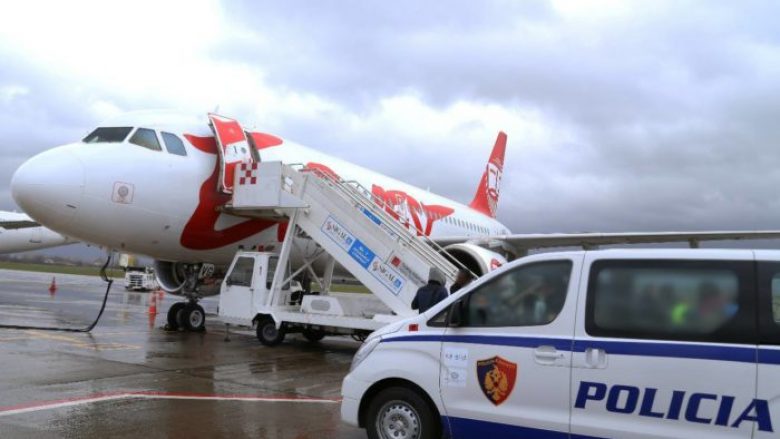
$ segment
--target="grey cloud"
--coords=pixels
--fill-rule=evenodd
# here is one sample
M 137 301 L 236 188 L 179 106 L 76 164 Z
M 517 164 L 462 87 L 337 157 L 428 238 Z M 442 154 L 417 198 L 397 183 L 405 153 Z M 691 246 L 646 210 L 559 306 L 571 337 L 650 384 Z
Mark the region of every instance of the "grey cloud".
M 311 116 L 290 114 L 269 128 L 308 145 L 465 202 L 471 199 L 494 137 L 473 145 L 453 131 L 446 139 L 412 137 L 386 130 L 349 131 L 339 117 L 366 118 L 375 113 L 381 99 L 407 93 L 440 110 L 460 100 L 539 112 L 553 136 L 542 145 L 530 142 L 518 127 L 504 127 L 510 136 L 499 217 L 517 232 L 658 230 L 671 229 L 776 228 L 780 217 L 780 200 L 775 189 L 780 182 L 780 34 L 775 23 L 780 9 L 775 2 L 632 2 L 633 13 L 623 19 L 589 24 L 565 21 L 547 2 L 244 2 L 224 3 L 226 16 L 241 32 L 222 41 L 207 54 L 212 61 L 244 65 L 262 73 L 257 79 L 273 89 L 312 95 L 335 104 L 334 114 Z M 23 157 L 78 136 L 97 122 L 84 105 L 99 99 L 128 110 L 178 105 L 157 97 L 132 95 L 65 78 L 7 54 L 9 61 L 0 72 L 0 86 L 12 84 L 28 87 L 30 92 L 0 105 L 0 143 L 3 159 L 0 169 L 0 208 L 12 205 L 4 184 Z M 255 99 L 249 95 L 240 107 L 232 109 L 239 118 L 251 114 Z

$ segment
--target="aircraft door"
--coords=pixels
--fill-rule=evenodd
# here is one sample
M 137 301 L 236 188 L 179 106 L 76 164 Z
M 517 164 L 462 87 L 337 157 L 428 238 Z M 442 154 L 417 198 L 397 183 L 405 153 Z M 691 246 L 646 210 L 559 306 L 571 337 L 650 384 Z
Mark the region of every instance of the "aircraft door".
M 252 152 L 249 141 L 240 123 L 236 120 L 210 113 L 208 116 L 217 141 L 220 164 L 220 177 L 218 181 L 218 190 L 227 194 L 232 194 L 233 190 L 234 176 L 236 167 L 241 163 L 251 163 L 255 162 L 255 156 Z

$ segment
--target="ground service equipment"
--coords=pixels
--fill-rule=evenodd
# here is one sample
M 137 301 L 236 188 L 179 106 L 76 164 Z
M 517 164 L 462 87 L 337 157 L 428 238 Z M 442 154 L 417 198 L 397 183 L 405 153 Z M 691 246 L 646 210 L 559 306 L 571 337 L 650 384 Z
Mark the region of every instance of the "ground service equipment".
M 258 252 L 238 252 L 234 259 L 220 290 L 220 316 L 227 324 L 256 325 L 258 337 L 265 345 L 275 345 L 283 340 L 285 333 L 302 332 L 309 339 L 316 340 L 329 333 L 353 334 L 361 337 L 390 322 L 417 314 L 410 305 L 418 288 L 426 282 L 430 268 L 437 267 L 452 282 L 458 269 L 444 254 L 443 250 L 416 230 L 401 223 L 396 215 L 366 189 L 354 182 L 343 181 L 327 170 L 284 164 L 280 162 L 241 163 L 235 170 L 232 201 L 225 208 L 231 215 L 287 221 L 287 227 L 280 253 Z M 337 263 L 364 285 L 372 294 L 331 292 L 334 269 Z M 317 243 L 318 250 L 290 274 L 290 249 L 300 237 Z M 305 270 L 319 286 L 319 293 L 312 294 L 290 288 L 290 282 Z M 317 273 L 315 266 L 325 267 Z

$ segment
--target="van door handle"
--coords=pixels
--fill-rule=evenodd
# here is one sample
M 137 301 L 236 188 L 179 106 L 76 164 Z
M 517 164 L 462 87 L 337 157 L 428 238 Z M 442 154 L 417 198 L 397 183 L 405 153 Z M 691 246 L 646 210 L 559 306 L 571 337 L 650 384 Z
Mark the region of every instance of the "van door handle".
M 544 345 L 537 347 L 534 351 L 534 355 L 537 360 L 541 363 L 552 363 L 565 357 L 565 355 L 563 352 L 559 352 L 554 346 Z
M 587 367 L 601 369 L 606 367 L 607 363 L 607 358 L 605 349 L 596 348 L 592 348 L 588 347 L 590 348 L 585 349 L 585 363 Z

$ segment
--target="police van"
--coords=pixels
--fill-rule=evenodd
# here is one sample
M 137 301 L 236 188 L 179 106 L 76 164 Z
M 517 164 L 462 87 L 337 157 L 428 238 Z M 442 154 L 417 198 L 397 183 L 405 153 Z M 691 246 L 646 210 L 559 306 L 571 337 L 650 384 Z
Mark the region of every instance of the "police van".
M 617 250 L 548 253 L 521 258 L 466 287 L 420 316 L 389 325 L 373 333 L 355 355 L 350 372 L 343 381 L 341 414 L 345 422 L 366 428 L 370 438 L 510 438 L 774 438 L 780 436 L 780 251 L 726 250 Z

